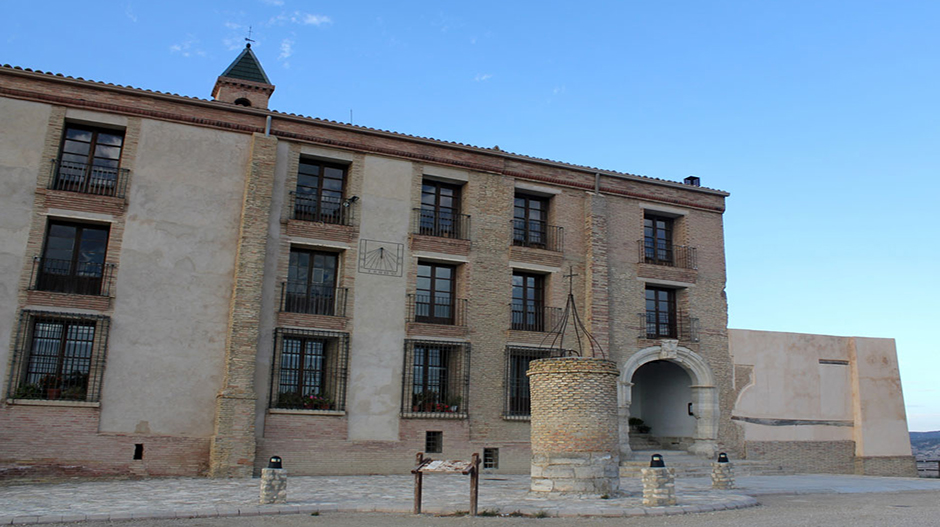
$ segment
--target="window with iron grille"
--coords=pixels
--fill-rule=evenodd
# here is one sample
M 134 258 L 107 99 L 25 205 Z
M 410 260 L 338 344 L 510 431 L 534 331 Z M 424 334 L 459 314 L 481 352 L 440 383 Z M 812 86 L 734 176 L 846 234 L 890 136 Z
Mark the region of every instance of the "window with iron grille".
M 673 219 L 665 217 L 650 215 L 644 216 L 644 255 L 646 263 L 653 263 L 663 265 L 673 265 L 674 261 L 673 250 Z
M 425 453 L 443 453 L 443 431 L 426 431 L 425 440 Z
M 347 378 L 348 333 L 311 330 L 276 328 L 275 333 L 275 354 L 272 375 L 270 407 L 285 409 L 345 411 Z
M 546 307 L 544 303 L 544 275 L 514 271 L 512 277 L 512 295 L 511 328 L 515 330 L 534 331 L 545 331 Z
M 108 295 L 111 275 L 111 266 L 105 263 L 109 233 L 109 226 L 85 224 L 61 221 L 50 221 L 47 228 L 42 256 L 36 260 L 32 287 L 37 290 L 86 295 Z
M 678 323 L 676 311 L 676 290 L 658 287 L 647 286 L 645 291 L 646 299 L 646 328 L 647 338 L 653 339 L 658 338 L 678 338 Z
M 105 360 L 110 319 L 102 315 L 83 315 L 27 310 L 21 312 L 13 354 L 13 363 L 7 396 L 13 399 L 38 399 L 98 402 Z
M 456 266 L 431 263 L 419 263 L 417 273 L 414 322 L 450 325 L 454 323 L 455 300 L 454 296 L 456 272 Z
M 294 194 L 293 218 L 299 220 L 321 222 L 348 225 L 347 211 L 348 205 L 343 198 L 347 167 L 342 165 L 314 160 L 301 160 L 299 164 L 297 185 Z
M 451 238 L 464 238 L 461 228 L 462 224 L 460 212 L 460 186 L 425 179 L 422 183 L 421 203 L 418 234 Z
M 550 350 L 542 348 L 507 347 L 506 352 L 506 395 L 504 416 L 511 418 L 526 418 L 530 416 L 530 388 L 527 372 L 531 361 L 550 357 Z
M 484 448 L 483 461 L 483 469 L 499 469 L 499 448 Z
M 121 181 L 123 170 L 119 167 L 124 137 L 123 131 L 97 128 L 67 124 L 63 136 L 63 142 L 51 184 L 51 189 L 100 195 L 123 197 L 123 188 L 125 181 Z
M 470 343 L 415 340 L 405 340 L 405 355 L 402 406 L 402 414 L 406 417 L 466 418 L 467 412 L 470 347 Z
M 544 248 L 546 243 L 546 233 L 548 206 L 548 198 L 517 194 L 514 199 L 514 244 L 523 246 Z
M 336 277 L 338 265 L 338 253 L 307 250 L 292 248 L 289 257 L 288 280 L 285 284 L 283 311 L 288 312 L 335 316 L 344 316 L 345 290 L 336 290 Z

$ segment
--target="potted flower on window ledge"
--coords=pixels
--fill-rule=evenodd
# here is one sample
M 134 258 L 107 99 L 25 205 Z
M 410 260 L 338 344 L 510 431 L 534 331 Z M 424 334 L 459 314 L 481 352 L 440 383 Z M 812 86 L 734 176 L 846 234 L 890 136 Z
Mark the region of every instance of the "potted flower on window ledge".
M 51 374 L 49 374 L 41 378 L 39 382 L 40 388 L 42 393 L 45 393 L 46 399 L 53 400 L 59 399 L 61 395 L 62 381 L 61 377 Z
M 321 394 L 319 395 L 310 395 L 304 396 L 303 405 L 304 409 L 331 410 L 333 407 L 333 400 L 326 394 Z

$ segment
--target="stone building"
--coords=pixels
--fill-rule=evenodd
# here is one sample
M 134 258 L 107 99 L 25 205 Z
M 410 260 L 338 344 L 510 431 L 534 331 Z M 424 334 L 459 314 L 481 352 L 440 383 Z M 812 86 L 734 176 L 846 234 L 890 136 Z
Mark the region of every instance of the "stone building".
M 217 81 L 210 101 L 5 66 L 0 71 L 0 223 L 0 391 L 0 475 L 169 475 L 245 476 L 257 473 L 269 455 L 279 454 L 293 474 L 401 473 L 410 468 L 417 450 L 457 459 L 481 451 L 488 469 L 510 473 L 529 471 L 528 362 L 544 355 L 570 286 L 586 325 L 621 370 L 619 404 L 622 454 L 629 456 L 629 417 L 642 418 L 658 445 L 712 456 L 720 448 L 740 457 L 765 457 L 805 469 L 806 444 L 821 458 L 838 454 L 839 464 L 825 470 L 903 473 L 911 450 L 898 439 L 906 427 L 893 342 L 728 331 L 722 219 L 727 194 L 689 178 L 681 183 L 608 171 L 273 111 L 267 103 L 275 88 L 248 46 Z M 805 381 L 802 403 L 789 396 L 794 384 L 773 381 L 782 372 Z M 863 367 L 859 357 L 884 361 Z

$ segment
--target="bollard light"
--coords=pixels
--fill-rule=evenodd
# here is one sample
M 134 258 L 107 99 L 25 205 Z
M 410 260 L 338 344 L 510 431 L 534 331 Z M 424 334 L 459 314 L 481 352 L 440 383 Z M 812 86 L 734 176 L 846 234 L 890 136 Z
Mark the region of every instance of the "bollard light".
M 268 467 L 266 468 L 273 469 L 282 469 L 282 461 L 281 457 L 277 456 L 272 456 L 269 460 Z
M 665 466 L 663 456 L 659 454 L 655 454 L 651 456 L 650 468 L 664 468 Z
M 728 463 L 729 459 L 726 453 L 723 452 L 718 454 L 718 463 Z

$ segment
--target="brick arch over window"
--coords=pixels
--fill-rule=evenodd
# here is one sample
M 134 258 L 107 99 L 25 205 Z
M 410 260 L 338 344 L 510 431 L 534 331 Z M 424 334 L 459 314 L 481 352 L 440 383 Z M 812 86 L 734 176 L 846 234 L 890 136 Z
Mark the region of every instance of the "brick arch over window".
M 665 341 L 664 345 L 648 347 L 638 351 L 621 364 L 618 386 L 618 401 L 620 421 L 621 458 L 629 459 L 631 455 L 629 444 L 629 426 L 628 422 L 632 400 L 633 376 L 640 367 L 650 362 L 663 360 L 678 365 L 690 376 L 692 386 L 693 410 L 696 421 L 693 445 L 688 449 L 691 453 L 711 457 L 717 452 L 717 438 L 719 415 L 718 390 L 713 372 L 705 359 L 690 349 L 676 345 L 675 341 Z

